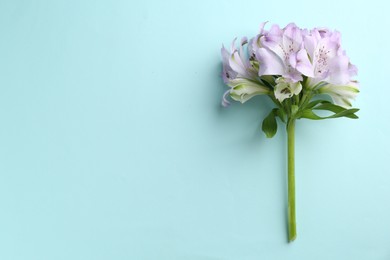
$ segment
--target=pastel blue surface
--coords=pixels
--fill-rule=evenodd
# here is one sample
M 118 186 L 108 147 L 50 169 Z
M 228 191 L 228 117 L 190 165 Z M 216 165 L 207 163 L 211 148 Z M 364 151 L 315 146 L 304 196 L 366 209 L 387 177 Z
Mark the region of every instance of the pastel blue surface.
M 384 1 L 277 1 L 78 1 L 29 1 L 1 0 L 0 6 L 0 260 L 84 260 L 88 259 L 175 260 L 256 260 L 260 259 L 319 260 L 339 259 L 348 260 L 390 260 L 390 155 L 389 76 L 389 5 Z M 361 92 L 354 106 L 361 108 L 359 120 L 341 119 L 315 122 L 302 120 L 297 123 L 296 150 L 296 169 L 298 238 L 292 245 L 286 242 L 286 136 L 282 130 L 272 139 L 266 139 L 260 128 L 261 121 L 273 104 L 260 96 L 243 105 L 235 104 L 227 109 L 220 108 L 220 98 L 224 90 L 220 77 L 220 48 L 222 43 L 228 46 L 234 37 L 255 36 L 260 22 L 267 21 L 284 25 L 292 21 L 303 27 L 327 26 L 342 31 L 344 48 L 358 68 Z

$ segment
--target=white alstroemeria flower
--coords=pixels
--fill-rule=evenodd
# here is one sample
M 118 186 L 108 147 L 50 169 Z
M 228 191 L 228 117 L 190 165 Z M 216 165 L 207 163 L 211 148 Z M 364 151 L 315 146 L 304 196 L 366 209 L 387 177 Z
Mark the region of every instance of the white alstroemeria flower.
M 277 85 L 275 87 L 274 93 L 277 100 L 278 100 L 283 103 L 283 100 L 287 98 L 291 98 L 293 95 L 297 95 L 301 92 L 302 88 L 302 86 L 300 82 L 292 82 L 291 80 L 281 77 L 276 80 Z
M 239 102 L 244 103 L 253 97 L 258 95 L 269 94 L 271 93 L 270 89 L 265 86 L 261 84 L 257 81 L 253 81 L 248 79 L 241 78 L 237 78 L 232 80 L 227 84 L 231 87 L 230 94 L 231 98 L 236 101 L 241 101 Z
M 327 84 L 319 89 L 319 93 L 324 94 L 328 94 L 332 99 L 335 104 L 341 106 L 345 108 L 350 108 L 352 105 L 350 101 L 355 99 L 357 95 L 359 92 L 359 86 L 357 81 L 350 81 L 348 84 L 342 85 Z

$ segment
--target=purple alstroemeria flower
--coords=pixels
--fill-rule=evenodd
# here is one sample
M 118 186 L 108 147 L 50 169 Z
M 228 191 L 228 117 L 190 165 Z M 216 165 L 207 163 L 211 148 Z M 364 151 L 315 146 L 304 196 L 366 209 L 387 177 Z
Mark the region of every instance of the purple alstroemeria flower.
M 241 41 L 239 49 L 236 48 L 236 39 L 233 40 L 230 53 L 223 45 L 221 51 L 223 67 L 222 74 L 223 81 L 231 88 L 224 93 L 222 101 L 222 106 L 227 106 L 231 103 L 227 99 L 228 95 L 235 100 L 243 103 L 245 102 L 254 96 L 264 94 L 269 94 L 270 90 L 259 81 L 257 69 L 251 64 L 249 57 L 245 51 L 244 47 L 249 43 L 245 36 Z
M 304 36 L 306 50 L 312 62 L 313 75 L 310 82 L 312 87 L 313 86 L 321 81 L 325 81 L 332 84 L 344 84 L 348 82 L 350 77 L 349 72 L 349 59 L 341 49 L 340 37 L 340 33 L 336 31 L 332 32 L 326 29 L 314 29 Z
M 310 77 L 307 83 L 307 87 L 312 88 L 318 88 L 320 93 L 329 94 L 332 98 L 335 104 L 345 107 L 350 107 L 351 105 L 350 100 L 355 98 L 359 90 L 357 81 L 351 79 L 357 74 L 357 70 L 356 66 L 352 65 L 345 51 L 341 49 L 341 34 L 337 31 L 331 31 L 325 28 L 326 29 L 314 29 L 312 30 L 304 36 L 305 47 L 312 62 L 313 73 L 313 77 Z
M 249 58 L 245 55 L 243 46 L 249 42 L 245 36 L 241 40 L 241 44 L 238 50 L 235 45 L 236 39 L 232 41 L 230 52 L 222 45 L 221 52 L 223 65 L 222 78 L 227 85 L 232 79 L 234 79 L 238 77 L 243 78 L 256 78 L 256 71 L 252 67 L 250 63 Z
M 279 75 L 293 82 L 303 81 L 302 74 L 309 77 L 313 76 L 313 70 L 305 48 L 301 29 L 294 24 L 291 23 L 281 30 L 276 24 L 272 26 L 269 32 L 266 32 L 260 39 L 262 47 L 257 50 L 256 55 L 260 65 L 259 76 L 266 75 Z

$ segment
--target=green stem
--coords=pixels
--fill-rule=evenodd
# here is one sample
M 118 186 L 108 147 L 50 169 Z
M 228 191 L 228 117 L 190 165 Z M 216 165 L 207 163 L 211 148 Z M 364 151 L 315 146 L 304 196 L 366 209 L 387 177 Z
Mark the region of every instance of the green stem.
M 296 213 L 295 204 L 295 119 L 290 119 L 287 124 L 288 144 L 288 231 L 289 235 L 288 239 L 290 243 L 295 240 L 297 235 L 296 230 L 296 216 L 295 211 Z

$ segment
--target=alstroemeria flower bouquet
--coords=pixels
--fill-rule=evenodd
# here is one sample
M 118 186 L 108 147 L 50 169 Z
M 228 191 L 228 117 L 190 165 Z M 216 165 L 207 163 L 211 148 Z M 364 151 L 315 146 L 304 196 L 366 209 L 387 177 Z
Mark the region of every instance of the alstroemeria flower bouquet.
M 261 23 L 259 34 L 252 39 L 242 38 L 238 48 L 234 39 L 229 52 L 224 46 L 221 51 L 223 63 L 222 79 L 230 87 L 223 96 L 222 103 L 223 107 L 229 105 L 228 97 L 242 103 L 257 95 L 267 95 L 276 105 L 262 123 L 262 129 L 268 138 L 273 137 L 277 130 L 277 118 L 286 125 L 288 140 L 288 235 L 289 241 L 293 241 L 296 237 L 295 198 L 294 134 L 296 120 L 303 118 L 315 120 L 343 117 L 355 119 L 359 118 L 354 114 L 359 110 L 351 107 L 351 102 L 356 96 L 358 92 L 358 82 L 352 79 L 357 73 L 357 68 L 351 64 L 346 52 L 341 48 L 340 32 L 321 28 L 315 28 L 311 30 L 302 29 L 291 23 L 282 29 L 277 25 L 272 25 L 268 31 L 264 29 L 265 23 Z M 315 111 L 329 111 L 326 116 Z M 331 98 L 326 98 L 326 94 Z

